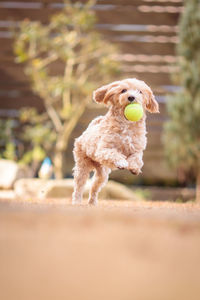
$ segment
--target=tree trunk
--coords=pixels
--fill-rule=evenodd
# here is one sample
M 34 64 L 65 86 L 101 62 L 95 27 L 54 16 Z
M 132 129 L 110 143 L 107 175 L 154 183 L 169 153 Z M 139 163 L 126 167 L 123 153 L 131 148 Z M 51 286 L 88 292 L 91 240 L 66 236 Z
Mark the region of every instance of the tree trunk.
M 77 123 L 79 119 L 83 113 L 88 102 L 89 98 L 88 99 L 86 98 L 74 111 L 69 121 L 64 124 L 64 127 L 62 131 L 58 136 L 56 145 L 55 149 L 54 162 L 54 173 L 56 178 L 59 179 L 63 178 L 64 173 L 63 175 L 64 156 L 66 152 L 69 141 L 70 136 Z
M 64 151 L 57 149 L 55 150 L 54 161 L 54 172 L 56 179 L 62 179 L 63 177 L 63 167 L 64 155 Z
M 68 146 L 69 138 L 70 137 L 66 138 L 63 130 L 62 133 L 60 133 L 57 139 L 56 146 L 55 145 L 54 163 L 54 172 L 56 179 L 62 179 L 64 175 L 64 168 L 63 170 L 64 162 L 64 156 L 66 153 L 67 148 Z M 69 137 L 73 129 L 71 129 L 71 132 L 69 132 L 68 131 Z
M 196 184 L 196 202 L 200 203 L 200 171 L 199 169 L 197 173 Z

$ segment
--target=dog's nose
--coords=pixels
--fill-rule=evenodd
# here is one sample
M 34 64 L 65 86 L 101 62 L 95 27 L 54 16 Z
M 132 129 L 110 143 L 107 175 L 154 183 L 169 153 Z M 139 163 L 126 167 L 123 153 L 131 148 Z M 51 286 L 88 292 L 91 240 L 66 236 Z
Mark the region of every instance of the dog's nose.
M 131 103 L 132 102 L 135 100 L 135 97 L 133 96 L 129 96 L 128 99 Z

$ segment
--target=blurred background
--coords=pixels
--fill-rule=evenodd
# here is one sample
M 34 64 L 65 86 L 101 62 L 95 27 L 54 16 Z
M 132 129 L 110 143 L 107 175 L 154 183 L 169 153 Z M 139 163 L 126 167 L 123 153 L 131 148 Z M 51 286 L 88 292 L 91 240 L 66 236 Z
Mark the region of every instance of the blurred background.
M 29 0 L 18 0 L 6 1 L 0 0 L 0 267 L 0 290 L 2 300 L 19 299 L 23 300 L 88 299 L 127 300 L 131 299 L 194 300 L 200 299 L 200 136 L 200 0 L 99 0 L 95 1 Z M 144 81 L 151 87 L 160 106 L 160 114 L 147 114 L 148 146 L 144 153 L 144 166 L 141 176 L 135 176 L 126 171 L 116 171 L 111 174 L 111 179 L 104 188 L 97 208 L 84 205 L 71 206 L 73 186 L 72 170 L 74 163 L 72 153 L 74 139 L 80 135 L 94 117 L 106 113 L 106 109 L 92 101 L 92 92 L 103 84 L 129 77 L 135 77 Z
M 105 113 L 106 109 L 92 102 L 92 91 L 96 88 L 113 80 L 117 80 L 129 77 L 135 77 L 144 81 L 151 86 L 160 107 L 160 114 L 148 114 L 147 122 L 148 138 L 148 145 L 144 155 L 143 174 L 137 177 L 126 171 L 116 171 L 112 173 L 111 178 L 124 184 L 151 188 L 151 198 L 158 199 L 186 200 L 194 197 L 194 191 L 189 189 L 184 199 L 182 191 L 179 187 L 194 187 L 195 181 L 195 174 L 190 165 L 188 170 L 176 163 L 173 170 L 167 160 L 165 145 L 171 141 L 171 137 L 163 133 L 168 116 L 167 111 L 167 104 L 168 98 L 181 90 L 179 76 L 178 53 L 177 46 L 180 40 L 178 36 L 180 32 L 179 21 L 184 5 L 181 0 L 156 1 L 150 0 L 97 0 L 96 2 L 51 0 L 25 1 L 12 0 L 14 1 L 0 1 L 0 139 L 0 154 L 2 159 L 9 159 L 23 166 L 24 177 L 43 177 L 41 165 L 50 166 L 50 176 L 52 176 L 52 163 L 54 170 L 54 178 L 72 177 L 73 159 L 72 152 L 74 139 L 80 135 L 94 117 Z M 191 6 L 195 7 L 195 1 L 191 1 Z M 177 190 L 170 187 L 177 187 Z

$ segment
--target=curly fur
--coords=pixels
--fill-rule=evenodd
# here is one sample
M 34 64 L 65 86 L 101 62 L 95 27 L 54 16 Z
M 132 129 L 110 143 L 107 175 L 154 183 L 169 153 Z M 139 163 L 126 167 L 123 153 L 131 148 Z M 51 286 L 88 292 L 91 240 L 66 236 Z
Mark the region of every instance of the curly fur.
M 74 190 L 72 198 L 73 204 L 77 203 L 81 203 L 83 190 L 85 184 L 90 172 L 94 170 L 95 172 L 89 198 L 89 204 L 96 204 L 98 194 L 101 189 L 106 183 L 110 172 L 114 169 L 125 169 L 129 170 L 134 174 L 139 174 L 143 165 L 143 152 L 146 147 L 146 110 L 152 113 L 159 112 L 158 104 L 149 86 L 142 81 L 132 78 L 114 82 L 97 89 L 93 94 L 93 99 L 98 103 L 104 103 L 109 109 L 105 116 L 100 116 L 93 120 L 80 137 L 75 140 L 74 148 L 73 152 L 75 161 L 74 174 Z M 142 104 L 144 110 L 144 114 L 141 120 L 137 122 L 128 121 L 124 116 L 124 109 L 130 102 L 130 97 L 135 97 L 134 102 Z

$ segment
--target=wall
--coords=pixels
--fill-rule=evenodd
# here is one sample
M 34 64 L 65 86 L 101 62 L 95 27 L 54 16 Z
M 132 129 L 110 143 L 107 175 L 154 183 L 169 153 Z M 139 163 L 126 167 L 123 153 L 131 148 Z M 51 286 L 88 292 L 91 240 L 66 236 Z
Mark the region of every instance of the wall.
M 147 125 L 149 134 L 148 145 L 144 158 L 145 162 L 142 179 L 151 182 L 159 182 L 165 180 L 170 181 L 175 178 L 175 174 L 169 170 L 164 159 L 163 148 L 161 139 L 163 124 L 166 119 L 165 102 L 165 94 L 174 91 L 177 87 L 171 85 L 170 76 L 176 69 L 175 65 L 176 59 L 174 55 L 177 42 L 177 24 L 179 15 L 183 8 L 183 4 L 181 0 L 160 1 L 144 0 L 98 0 L 94 8 L 98 18 L 96 29 L 103 34 L 106 39 L 119 45 L 122 50 L 122 54 L 115 58 L 123 62 L 123 74 L 122 78 L 133 77 L 146 81 L 152 88 L 160 105 L 160 115 L 148 115 L 148 120 Z M 33 20 L 40 20 L 45 23 L 48 22 L 48 17 L 62 6 L 62 1 L 53 0 L 23 1 L 12 0 L 12 2 L 6 1 L 0 1 L 0 96 L 0 115 L 8 115 L 23 106 L 35 106 L 42 110 L 42 100 L 30 90 L 30 86 L 27 78 L 23 72 L 23 66 L 15 64 L 12 46 L 13 42 L 11 28 L 17 26 L 18 22 L 26 18 Z M 102 112 L 102 108 L 92 105 L 84 115 L 73 134 L 70 148 L 67 154 L 67 165 L 66 169 L 68 174 L 70 174 L 72 163 L 71 151 L 74 137 L 78 136 L 87 125 L 92 118 Z M 132 181 L 134 177 L 122 172 L 113 174 L 114 177 L 122 181 Z

